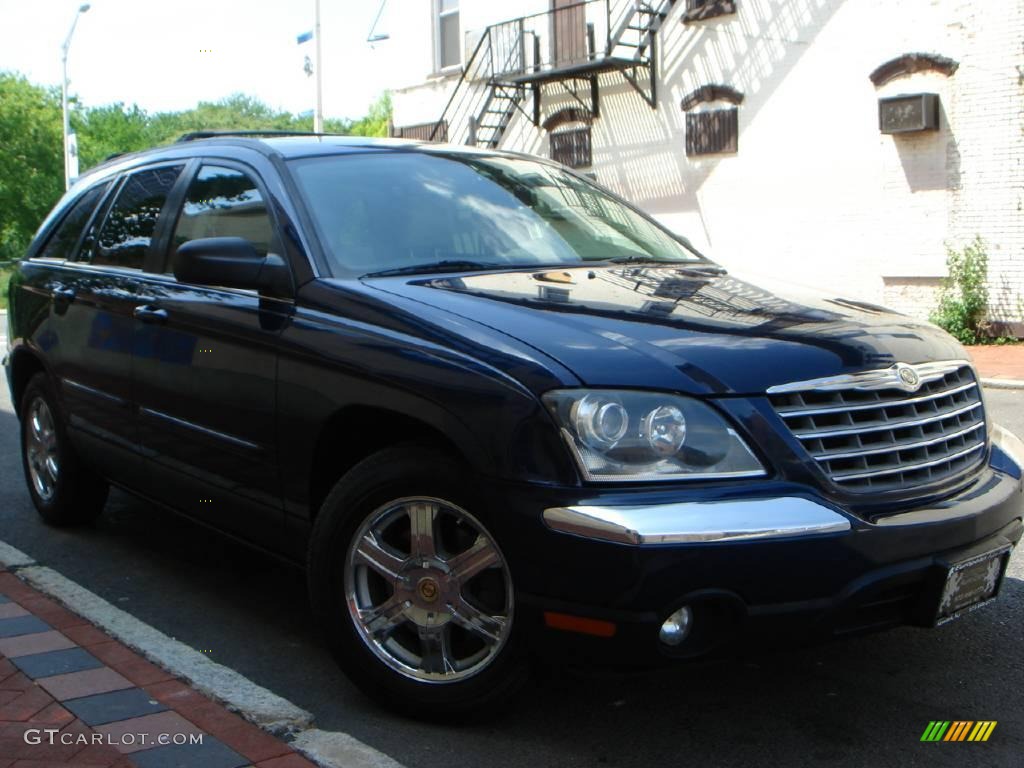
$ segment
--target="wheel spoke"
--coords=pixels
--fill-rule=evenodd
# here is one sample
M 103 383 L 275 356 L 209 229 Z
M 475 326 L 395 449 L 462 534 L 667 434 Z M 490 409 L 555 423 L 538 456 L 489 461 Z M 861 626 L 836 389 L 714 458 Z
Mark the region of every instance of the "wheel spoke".
M 454 621 L 462 627 L 481 638 L 489 645 L 497 644 L 501 640 L 506 621 L 505 617 L 488 615 L 473 606 L 463 599 L 459 599 L 456 603 L 449 606 Z
M 39 409 L 37 408 L 31 416 L 30 421 L 31 436 L 35 443 L 39 445 L 44 445 L 43 430 Z
M 500 556 L 490 540 L 485 535 L 478 535 L 473 544 L 466 550 L 448 560 L 451 576 L 460 581 L 463 585 L 484 570 L 500 565 Z
M 415 557 L 424 558 L 433 558 L 436 554 L 436 548 L 435 533 L 438 508 L 436 504 L 425 502 L 418 502 L 407 507 L 410 520 L 410 554 Z
M 51 484 L 56 482 L 58 475 L 58 467 L 55 458 L 50 456 L 44 460 L 43 465 Z
M 367 631 L 378 639 L 383 639 L 393 629 L 404 621 L 405 603 L 395 595 L 393 595 L 378 606 L 359 610 L 359 618 Z
M 392 583 L 396 581 L 404 561 L 399 557 L 391 553 L 382 547 L 372 532 L 368 532 L 360 541 L 355 551 L 355 560 L 365 564 Z
M 431 627 L 419 627 L 419 636 L 421 647 L 421 665 L 425 671 L 443 674 L 455 673 L 456 670 L 452 659 L 449 632 L 446 626 L 435 626 Z

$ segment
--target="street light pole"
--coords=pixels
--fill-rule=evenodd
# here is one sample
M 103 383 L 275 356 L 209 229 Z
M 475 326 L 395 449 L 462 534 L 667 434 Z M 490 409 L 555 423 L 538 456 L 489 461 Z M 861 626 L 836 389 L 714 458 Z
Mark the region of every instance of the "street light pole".
M 77 10 L 68 34 L 62 46 L 62 97 L 63 131 L 64 171 L 65 191 L 70 187 L 71 177 L 70 160 L 71 162 L 70 127 L 68 101 L 68 88 L 67 63 L 68 53 L 73 34 L 75 30 L 79 16 L 90 9 L 90 4 L 84 3 Z
M 323 133 L 322 83 L 322 55 L 321 32 L 320 9 L 320 0 L 315 0 L 315 25 L 314 32 L 315 47 L 316 104 L 314 118 L 314 133 Z

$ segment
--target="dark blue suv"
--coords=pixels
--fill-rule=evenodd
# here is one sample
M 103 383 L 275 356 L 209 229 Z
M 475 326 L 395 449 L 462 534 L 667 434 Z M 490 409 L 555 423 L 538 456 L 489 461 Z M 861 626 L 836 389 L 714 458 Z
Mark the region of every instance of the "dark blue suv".
M 1011 549 L 1022 534 L 1022 442 L 987 420 L 982 390 L 962 347 L 939 329 L 878 307 L 834 296 L 767 289 L 733 276 L 604 188 L 560 166 L 525 156 L 434 145 L 314 136 L 204 136 L 114 160 L 82 177 L 45 221 L 11 282 L 7 376 L 18 412 L 28 490 L 45 521 L 57 525 L 87 522 L 100 512 L 110 483 L 307 567 L 311 602 L 342 668 L 369 694 L 420 716 L 486 710 L 509 697 L 534 654 L 581 663 L 646 664 L 718 654 L 741 640 L 822 638 L 898 625 L 935 626 L 995 599 Z

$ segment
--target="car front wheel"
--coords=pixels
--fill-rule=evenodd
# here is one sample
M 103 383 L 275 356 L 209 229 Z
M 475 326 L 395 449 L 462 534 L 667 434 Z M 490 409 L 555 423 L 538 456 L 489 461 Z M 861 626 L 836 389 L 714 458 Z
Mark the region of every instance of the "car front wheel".
M 407 714 L 429 719 L 467 713 L 485 714 L 507 700 L 525 678 L 514 613 L 515 593 L 508 562 L 483 520 L 482 505 L 466 484 L 467 472 L 455 462 L 414 447 L 400 447 L 378 453 L 356 466 L 334 487 L 317 518 L 311 543 L 309 579 L 312 603 L 342 668 L 367 694 Z

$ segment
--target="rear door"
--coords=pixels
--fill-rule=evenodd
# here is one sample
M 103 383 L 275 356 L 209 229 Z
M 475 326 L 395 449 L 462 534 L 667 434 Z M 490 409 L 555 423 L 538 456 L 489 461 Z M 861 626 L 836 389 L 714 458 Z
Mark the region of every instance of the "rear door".
M 183 168 L 181 163 L 136 170 L 117 180 L 105 206 L 93 217 L 84 235 L 76 261 L 63 263 L 53 287 L 53 342 L 60 352 L 52 357 L 75 440 L 86 449 L 82 452 L 117 479 L 132 484 L 123 473 L 137 449 L 132 373 L 132 357 L 137 320 L 132 316 L 140 295 L 139 279 L 156 230 L 158 219 Z
M 204 162 L 191 179 L 169 240 L 166 259 L 150 276 L 151 292 L 141 309 L 155 316 L 137 349 L 135 377 L 139 409 L 140 441 L 152 467 L 153 492 L 174 498 L 173 505 L 203 520 L 258 543 L 272 546 L 279 541 L 283 522 L 276 444 L 276 383 L 278 347 L 281 330 L 292 315 L 292 302 L 261 296 L 255 291 L 179 283 L 172 274 L 173 253 L 182 243 L 201 238 L 234 236 L 249 240 L 260 254 L 282 253 L 279 236 L 261 184 L 251 169 L 231 161 Z

